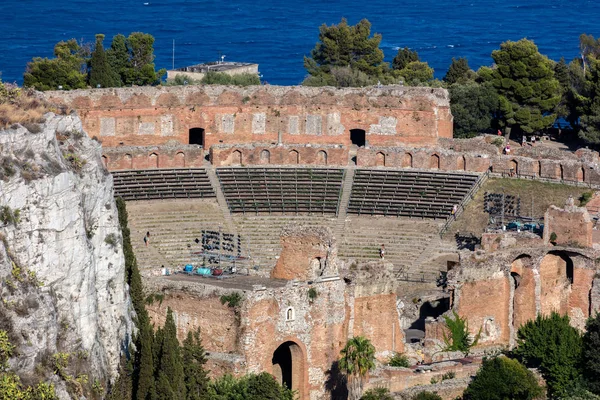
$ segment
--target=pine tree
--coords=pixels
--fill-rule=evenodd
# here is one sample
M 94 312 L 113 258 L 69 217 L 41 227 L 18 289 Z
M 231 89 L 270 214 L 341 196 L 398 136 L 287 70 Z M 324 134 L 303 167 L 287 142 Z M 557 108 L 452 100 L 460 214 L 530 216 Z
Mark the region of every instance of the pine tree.
M 185 400 L 201 400 L 207 398 L 208 377 L 208 373 L 204 368 L 206 362 L 205 351 L 202 345 L 200 334 L 200 328 L 195 333 L 188 332 L 187 338 L 183 341 L 182 355 L 184 371 L 184 377 L 187 395 Z
M 582 101 L 580 122 L 581 130 L 578 135 L 587 142 L 594 143 L 600 143 L 600 61 L 592 57 L 589 57 L 589 68 L 586 74 L 585 89 L 585 96 Z
M 89 75 L 89 82 L 90 86 L 95 87 L 99 86 L 102 87 L 113 87 L 118 86 L 118 79 L 116 73 L 112 70 L 107 58 L 103 45 L 103 42 L 105 35 L 101 34 L 97 34 L 95 48 L 92 53 L 89 65 L 90 70 Z
M 586 332 L 583 337 L 583 367 L 584 377 L 588 385 L 589 390 L 595 394 L 600 396 L 600 313 L 596 313 L 595 317 L 588 319 L 586 326 Z
M 446 74 L 443 79 L 446 82 L 451 85 L 458 82 L 465 83 L 469 79 L 471 71 L 468 64 L 468 60 L 465 58 L 457 58 L 459 59 L 452 58 L 452 62 Z
M 402 48 L 404 49 L 399 49 L 397 54 L 394 58 L 392 64 L 392 68 L 395 70 L 401 70 L 407 67 L 409 63 L 414 62 L 420 62 L 419 56 L 417 52 L 406 47 Z
M 163 330 L 163 337 L 156 387 L 157 400 L 186 400 L 186 387 L 184 377 L 183 365 L 180 352 L 180 346 L 177 337 L 177 330 L 173 315 L 172 310 L 168 307 L 166 321 Z
M 551 126 L 556 118 L 555 109 L 561 98 L 560 84 L 554 76 L 553 62 L 538 52 L 537 46 L 531 41 L 523 38 L 517 42 L 508 41 L 501 44 L 501 49 L 492 51 L 492 56 L 497 66 L 492 73 L 492 82 L 499 95 L 499 103 L 501 114 L 500 120 L 507 127 L 506 131 L 509 136 L 512 128 L 527 134 L 538 132 Z
M 117 87 L 123 86 L 128 79 L 128 76 L 131 75 L 131 69 L 126 41 L 126 36 L 119 34 L 114 36 L 110 47 L 106 52 L 107 59 L 110 66 L 111 70 L 115 72 L 118 77 L 118 82 L 115 83 Z

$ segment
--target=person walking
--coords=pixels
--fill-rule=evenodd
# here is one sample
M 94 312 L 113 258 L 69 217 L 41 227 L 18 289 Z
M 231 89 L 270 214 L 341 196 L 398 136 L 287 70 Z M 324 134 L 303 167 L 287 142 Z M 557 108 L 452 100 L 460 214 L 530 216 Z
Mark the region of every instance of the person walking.
M 382 244 L 380 249 L 379 252 L 380 258 L 383 260 L 385 256 L 385 248 L 384 244 Z
M 143 238 L 146 247 L 148 246 L 150 239 L 150 232 L 148 231 L 144 237 L 144 240 Z

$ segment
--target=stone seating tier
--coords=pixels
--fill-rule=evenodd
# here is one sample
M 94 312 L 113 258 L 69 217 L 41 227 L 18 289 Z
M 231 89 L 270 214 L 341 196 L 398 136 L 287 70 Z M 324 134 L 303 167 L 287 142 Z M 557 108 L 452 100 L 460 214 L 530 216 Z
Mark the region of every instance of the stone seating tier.
M 218 168 L 217 172 L 225 198 L 232 213 L 288 213 L 292 214 L 305 213 L 336 214 L 343 181 L 343 170 L 331 168 Z
M 191 168 L 189 169 L 164 169 L 113 171 L 112 173 L 114 180 L 115 196 L 119 196 L 126 200 L 144 200 L 174 198 L 209 198 L 216 197 L 204 168 Z

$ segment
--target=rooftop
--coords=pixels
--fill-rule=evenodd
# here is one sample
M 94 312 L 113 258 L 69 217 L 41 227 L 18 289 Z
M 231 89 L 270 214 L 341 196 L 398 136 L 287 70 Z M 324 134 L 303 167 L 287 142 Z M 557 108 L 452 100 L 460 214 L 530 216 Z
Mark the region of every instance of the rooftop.
M 189 66 L 180 68 L 176 68 L 174 71 L 186 72 L 197 73 L 205 73 L 210 71 L 217 72 L 222 72 L 233 69 L 255 65 L 257 65 L 253 63 L 231 62 L 223 62 L 217 61 L 215 62 L 211 62 Z

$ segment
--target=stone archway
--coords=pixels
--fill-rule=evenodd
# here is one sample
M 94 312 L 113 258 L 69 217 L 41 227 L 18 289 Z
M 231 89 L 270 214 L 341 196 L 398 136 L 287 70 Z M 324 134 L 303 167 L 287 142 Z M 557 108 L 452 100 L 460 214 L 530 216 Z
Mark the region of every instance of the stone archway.
M 298 344 L 293 341 L 286 341 L 279 346 L 273 353 L 272 362 L 272 374 L 280 384 L 284 385 L 290 389 L 296 391 L 299 399 L 305 399 L 307 395 L 305 392 L 305 375 L 306 363 L 302 348 Z
M 385 154 L 382 152 L 378 152 L 376 155 L 376 166 L 385 166 L 386 162 L 385 158 L 386 158 Z
M 270 164 L 270 151 L 265 149 L 261 151 L 260 156 L 260 163 L 263 164 Z
M 299 164 L 299 152 L 295 150 L 291 150 L 288 154 L 288 164 Z
M 128 169 L 133 169 L 133 159 L 132 155 L 127 153 L 124 157 L 124 164 L 127 170 Z
M 457 161 L 457 170 L 466 170 L 466 160 L 465 156 L 460 156 Z
M 576 180 L 579 182 L 585 182 L 585 170 L 583 166 L 577 170 Z
M 237 150 L 236 150 L 231 153 L 231 165 L 242 165 L 242 155 L 241 151 Z
M 440 159 L 439 155 L 435 154 L 432 154 L 430 158 L 430 166 L 429 164 L 430 169 L 439 169 L 440 167 Z
M 181 168 L 185 168 L 185 154 L 182 152 L 178 152 L 175 157 L 175 167 Z
M 518 162 L 514 159 L 509 162 L 509 168 L 511 175 L 513 174 L 517 174 L 519 173 L 518 168 Z
M 322 150 L 320 150 L 317 154 L 317 164 L 320 165 L 327 165 L 327 162 L 328 156 L 326 152 Z
M 402 163 L 402 167 L 409 168 L 411 168 L 413 165 L 413 158 L 411 153 L 405 153 L 403 157 Z
M 154 153 L 151 153 L 149 156 L 149 162 L 148 167 L 151 168 L 158 168 L 159 166 L 159 158 L 158 154 Z
M 545 255 L 542 259 L 539 266 L 540 286 L 540 313 L 547 315 L 554 311 L 563 315 L 567 313 L 568 309 L 568 304 L 574 277 L 573 261 L 565 252 L 557 251 L 552 251 Z
M 515 259 L 511 265 L 511 275 L 514 287 L 512 324 L 516 332 L 520 326 L 529 320 L 535 319 L 537 313 L 536 309 L 535 294 L 535 288 L 536 284 L 532 267 L 532 260 L 529 255 L 523 254 Z

